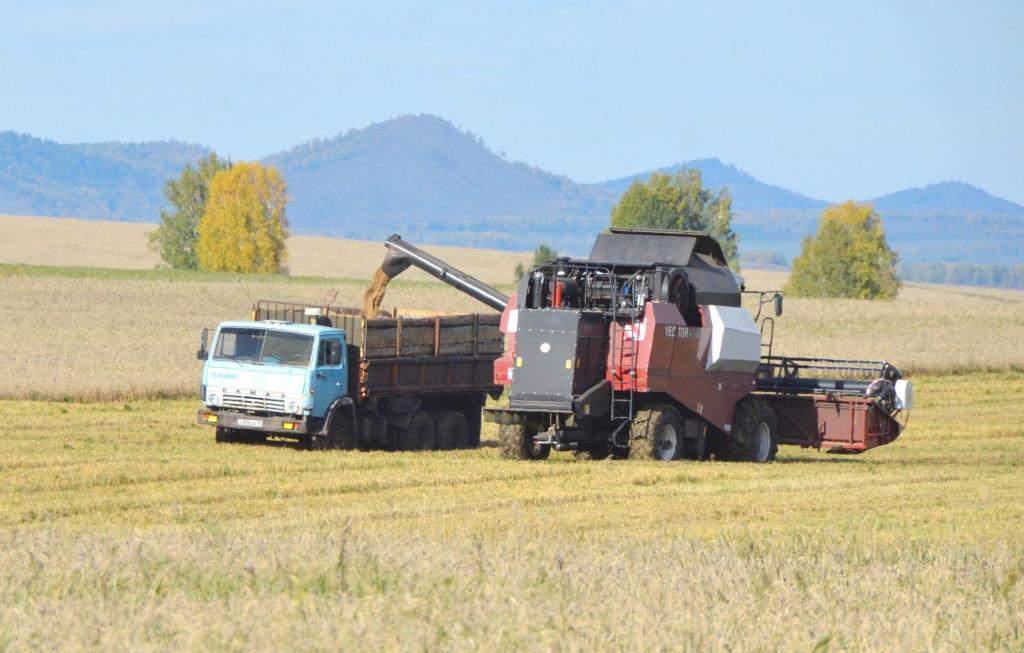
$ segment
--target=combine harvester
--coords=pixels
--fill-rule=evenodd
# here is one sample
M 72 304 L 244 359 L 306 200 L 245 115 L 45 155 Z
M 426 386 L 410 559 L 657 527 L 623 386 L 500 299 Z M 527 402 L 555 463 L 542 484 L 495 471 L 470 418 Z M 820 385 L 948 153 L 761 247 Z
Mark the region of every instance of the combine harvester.
M 743 284 L 730 270 L 718 242 L 704 232 L 614 229 L 598 236 L 588 259 L 559 258 L 531 270 L 510 298 L 392 235 L 385 243 L 389 250 L 367 299 L 375 307 L 387 282 L 412 264 L 502 312 L 500 326 L 506 338 L 504 355 L 494 362 L 494 383 L 508 388 L 508 406 L 486 409 L 486 418 L 499 424 L 502 452 L 507 458 L 545 459 L 553 449 L 591 458 L 636 457 L 664 460 L 709 458 L 763 462 L 774 460 L 779 444 L 824 449 L 831 453 L 859 453 L 891 442 L 899 436 L 911 407 L 912 386 L 896 367 L 885 362 L 777 356 L 772 353 L 774 317 L 760 315 L 770 305 L 776 318 L 783 312 L 780 292 L 757 292 L 757 316 L 742 307 Z

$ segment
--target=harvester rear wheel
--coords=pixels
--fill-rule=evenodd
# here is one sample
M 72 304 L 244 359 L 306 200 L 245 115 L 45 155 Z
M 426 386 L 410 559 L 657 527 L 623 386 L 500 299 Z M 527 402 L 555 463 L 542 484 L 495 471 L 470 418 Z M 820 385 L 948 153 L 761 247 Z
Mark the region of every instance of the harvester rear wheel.
M 536 434 L 535 430 L 524 425 L 516 424 L 514 425 L 502 425 L 499 430 L 499 436 L 501 456 L 507 459 L 536 460 L 546 459 L 550 454 L 550 445 L 537 445 L 533 439 Z
M 725 459 L 763 463 L 773 461 L 777 455 L 778 445 L 777 419 L 770 406 L 755 397 L 749 396 L 737 403 L 731 431 L 724 435 L 724 446 L 720 448 Z
M 630 458 L 661 460 L 665 461 L 678 459 L 682 456 L 684 431 L 683 422 L 677 410 L 669 405 L 653 405 L 646 409 L 637 411 L 630 426 Z
M 459 411 L 449 411 L 440 414 L 435 421 L 436 445 L 439 450 L 464 449 L 469 446 L 470 436 L 468 419 Z

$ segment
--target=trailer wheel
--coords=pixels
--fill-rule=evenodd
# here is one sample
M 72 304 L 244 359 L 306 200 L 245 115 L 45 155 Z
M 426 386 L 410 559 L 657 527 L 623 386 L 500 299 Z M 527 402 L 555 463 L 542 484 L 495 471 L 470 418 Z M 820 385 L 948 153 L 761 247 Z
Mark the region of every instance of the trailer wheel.
M 438 450 L 466 449 L 469 445 L 470 437 L 470 428 L 467 418 L 459 411 L 449 411 L 440 414 L 435 423 L 436 443 Z
M 546 459 L 550 454 L 550 445 L 537 445 L 533 440 L 536 430 L 523 425 L 515 425 L 502 425 L 499 430 L 499 438 L 502 457 L 507 459 L 538 460 Z
M 435 433 L 434 424 L 429 414 L 423 411 L 417 411 L 413 416 L 408 428 L 404 429 L 400 436 L 400 448 L 404 450 L 430 450 L 434 448 L 435 440 Z
M 637 412 L 630 426 L 630 458 L 662 460 L 666 461 L 679 459 L 682 455 L 684 431 L 683 422 L 676 409 L 668 405 L 656 405 Z
M 775 459 L 778 447 L 777 419 L 771 407 L 764 402 L 752 397 L 746 397 L 737 404 L 731 430 L 725 437 L 724 452 L 726 459 L 764 463 Z

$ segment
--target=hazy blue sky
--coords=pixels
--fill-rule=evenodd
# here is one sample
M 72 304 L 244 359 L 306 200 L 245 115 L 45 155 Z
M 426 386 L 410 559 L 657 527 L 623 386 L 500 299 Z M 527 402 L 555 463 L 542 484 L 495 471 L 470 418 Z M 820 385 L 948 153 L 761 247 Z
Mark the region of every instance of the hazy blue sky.
M 65 142 L 177 139 L 206 144 L 236 159 L 257 158 L 315 137 L 324 137 L 406 113 L 436 113 L 482 136 L 493 150 L 581 181 L 597 181 L 696 157 L 717 156 L 769 181 L 824 199 L 864 198 L 945 179 L 962 179 L 1024 204 L 1024 2 L 850 2 L 844 9 L 831 2 L 461 2 L 177 1 L 0 2 L 0 127 Z

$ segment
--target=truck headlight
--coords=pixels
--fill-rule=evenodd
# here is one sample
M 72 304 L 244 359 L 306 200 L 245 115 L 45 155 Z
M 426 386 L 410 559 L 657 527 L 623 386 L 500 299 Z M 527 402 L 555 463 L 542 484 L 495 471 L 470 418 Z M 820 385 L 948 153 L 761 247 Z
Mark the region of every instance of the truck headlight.
M 220 404 L 220 398 L 219 394 L 215 392 L 212 392 L 207 395 L 207 404 L 212 406 Z
M 298 401 L 294 400 L 289 400 L 287 403 L 287 412 L 293 414 L 297 414 L 299 411 L 299 405 Z

